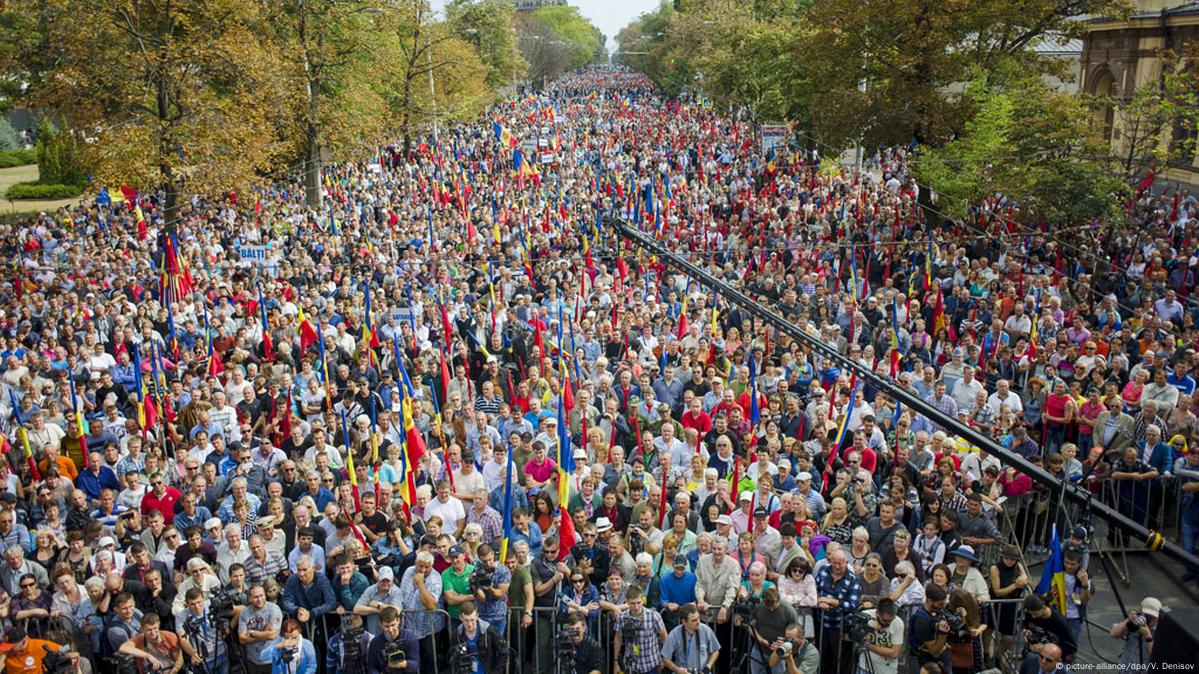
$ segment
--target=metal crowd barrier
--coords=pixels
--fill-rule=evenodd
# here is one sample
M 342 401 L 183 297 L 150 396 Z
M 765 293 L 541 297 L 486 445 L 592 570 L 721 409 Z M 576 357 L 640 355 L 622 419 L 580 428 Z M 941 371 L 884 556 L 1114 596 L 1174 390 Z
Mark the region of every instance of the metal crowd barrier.
M 533 608 L 533 622 L 526 630 L 520 623 L 524 608 L 509 609 L 507 628 L 510 649 L 509 671 L 533 674 L 553 674 L 556 661 L 555 639 L 557 631 L 565 622 L 568 613 L 556 608 Z M 1024 651 L 1022 598 L 992 600 L 981 605 L 982 621 L 989 627 L 976 644 L 983 650 L 983 663 L 1009 674 L 1017 673 Z M 733 626 L 732 617 L 726 624 L 716 624 L 714 611 L 703 615 L 703 621 L 714 630 L 721 644 L 722 655 L 716 671 L 731 671 L 732 666 L 743 663 L 749 641 L 745 626 Z M 588 636 L 599 642 L 606 664 L 605 671 L 612 671 L 617 654 L 612 650 L 614 617 L 601 610 L 601 615 L 588 622 Z M 908 606 L 900 609 L 896 619 L 903 620 L 905 627 L 905 643 L 898 659 L 898 671 L 902 674 L 915 674 L 918 670 L 916 658 L 910 655 L 910 619 L 919 606 Z M 802 625 L 811 625 L 812 629 L 805 631 L 809 640 L 819 649 L 824 642 L 824 629 L 821 610 L 809 607 L 796 607 Z M 1013 616 L 1010 634 L 1001 634 L 998 629 L 1002 611 L 1011 611 Z M 858 657 L 858 653 L 847 640 L 843 657 Z M 858 662 L 854 662 L 853 671 L 857 671 Z

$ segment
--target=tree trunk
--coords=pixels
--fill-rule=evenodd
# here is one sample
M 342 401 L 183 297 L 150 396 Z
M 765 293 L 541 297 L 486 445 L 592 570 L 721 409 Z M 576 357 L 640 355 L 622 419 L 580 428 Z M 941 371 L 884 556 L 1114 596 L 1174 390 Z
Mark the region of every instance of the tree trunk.
M 322 209 L 321 168 L 321 161 L 319 141 L 319 128 L 317 122 L 319 99 L 318 101 L 319 84 L 311 79 L 308 86 L 309 109 L 305 132 L 305 161 L 304 178 L 306 202 L 310 208 L 318 210 Z

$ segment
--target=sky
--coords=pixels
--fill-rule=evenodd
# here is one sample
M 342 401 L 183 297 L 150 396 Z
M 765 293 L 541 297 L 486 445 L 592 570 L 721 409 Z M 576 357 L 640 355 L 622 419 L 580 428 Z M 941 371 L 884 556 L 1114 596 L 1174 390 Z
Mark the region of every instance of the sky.
M 641 13 L 654 10 L 659 4 L 659 0 L 569 0 L 569 4 L 578 7 L 582 15 L 592 21 L 607 37 L 606 45 L 610 52 L 616 49 L 616 37 L 620 31 Z M 432 0 L 434 8 L 441 9 L 445 4 L 445 0 Z

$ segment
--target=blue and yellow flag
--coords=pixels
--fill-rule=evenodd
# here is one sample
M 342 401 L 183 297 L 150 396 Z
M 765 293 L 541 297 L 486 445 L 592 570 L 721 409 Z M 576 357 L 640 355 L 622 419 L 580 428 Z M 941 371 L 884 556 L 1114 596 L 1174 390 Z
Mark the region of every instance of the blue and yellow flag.
M 1050 556 L 1043 568 L 1041 578 L 1036 590 L 1037 594 L 1043 598 L 1047 605 L 1055 607 L 1064 616 L 1066 612 L 1066 600 L 1064 560 L 1061 544 L 1056 524 L 1054 523 L 1050 547 Z

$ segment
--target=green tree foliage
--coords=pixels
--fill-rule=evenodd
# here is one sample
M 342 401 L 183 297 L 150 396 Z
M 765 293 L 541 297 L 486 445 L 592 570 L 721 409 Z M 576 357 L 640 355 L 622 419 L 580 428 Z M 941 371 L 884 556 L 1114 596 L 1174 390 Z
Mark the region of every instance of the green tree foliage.
M 451 0 L 446 7 L 446 13 L 451 29 L 458 38 L 473 45 L 479 56 L 488 69 L 486 82 L 489 87 L 499 88 L 515 80 L 526 72 L 528 65 L 517 46 L 517 36 L 514 23 L 515 9 L 511 1 L 497 0 Z
M 597 27 L 581 15 L 576 7 L 562 5 L 540 7 L 532 13 L 530 20 L 536 24 L 540 24 L 552 32 L 555 38 L 562 42 L 571 55 L 570 68 L 581 67 L 596 60 L 601 54 L 605 39 Z
M 967 207 L 988 195 L 1003 194 L 1018 201 L 1025 216 L 1043 219 L 1057 226 L 1077 225 L 1116 214 L 1124 187 L 1117 177 L 1112 176 L 1104 160 L 1105 144 L 1095 133 L 1089 112 L 1079 98 L 1050 88 L 1040 76 L 1026 73 L 1015 61 L 1000 65 L 984 75 L 980 70 L 966 87 L 965 98 L 975 111 L 960 137 L 937 148 L 924 148 L 917 159 L 917 175 L 922 181 L 934 186 L 938 194 L 938 208 L 950 216 L 967 217 Z
M 431 7 L 422 0 L 400 0 L 386 13 L 388 50 L 395 54 L 381 74 L 387 84 L 385 95 L 398 132 L 407 148 L 417 139 L 419 129 L 446 119 L 460 118 L 475 115 L 494 99 L 495 92 L 486 85 L 488 67 L 480 58 L 473 45 L 457 35 L 450 24 L 437 21 Z
M 0 117 L 0 151 L 4 151 L 21 149 L 23 144 L 19 134 L 9 122 L 6 118 Z
M 1127 98 L 1108 96 L 1094 98 L 1091 102 L 1092 107 L 1101 110 L 1107 107 L 1114 108 L 1116 127 L 1121 131 L 1114 146 L 1114 161 L 1124 181 L 1130 185 L 1137 183 L 1149 170 L 1159 171 L 1174 161 L 1195 156 L 1197 131 L 1199 127 L 1199 75 L 1195 65 L 1199 60 L 1199 46 L 1183 53 L 1165 51 L 1161 55 L 1161 71 L 1158 77 L 1150 77 Z
M 47 120 L 43 119 L 39 126 L 36 150 L 40 184 L 82 185 L 85 181 L 84 173 L 81 169 L 84 144 L 76 132 L 59 130 Z
M 62 113 L 66 129 L 76 129 L 88 136 L 84 164 L 100 185 L 123 184 L 160 187 L 165 192 L 164 217 L 169 227 L 177 220 L 184 192 L 212 193 L 247 190 L 260 172 L 271 169 L 281 157 L 280 138 L 269 113 L 290 109 L 285 96 L 287 72 L 262 27 L 266 21 L 262 4 L 249 0 L 198 0 L 194 2 L 106 0 L 43 0 L 57 12 L 57 19 L 49 28 L 48 44 L 53 45 L 54 69 L 31 91 L 33 105 Z

